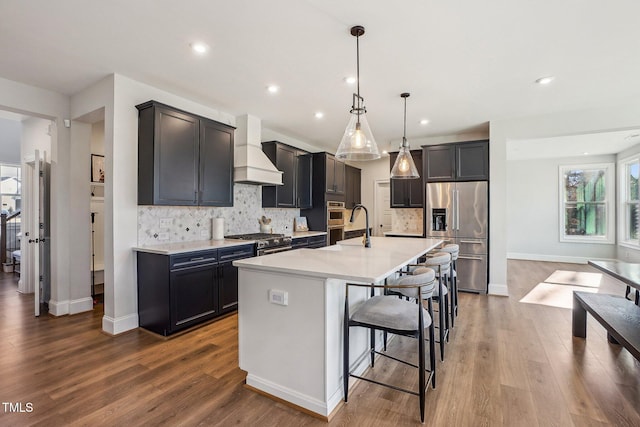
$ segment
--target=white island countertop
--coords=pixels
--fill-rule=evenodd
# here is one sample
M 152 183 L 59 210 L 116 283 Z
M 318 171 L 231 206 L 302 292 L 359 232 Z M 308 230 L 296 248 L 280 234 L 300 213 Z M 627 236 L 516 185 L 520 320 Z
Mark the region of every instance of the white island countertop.
M 440 239 L 414 239 L 387 237 L 371 237 L 371 248 L 364 248 L 361 237 L 341 241 L 336 245 L 315 249 L 301 249 L 253 258 L 234 261 L 235 266 L 245 268 L 265 271 L 278 272 L 324 278 L 330 278 L 368 283 L 381 281 L 409 263 L 414 259 L 424 254 L 442 242 Z

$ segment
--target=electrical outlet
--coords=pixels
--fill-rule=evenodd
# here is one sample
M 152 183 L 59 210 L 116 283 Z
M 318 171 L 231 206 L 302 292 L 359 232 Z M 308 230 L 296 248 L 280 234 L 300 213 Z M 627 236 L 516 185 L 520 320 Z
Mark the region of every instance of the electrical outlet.
M 200 235 L 201 237 L 208 238 L 210 236 L 209 231 L 205 230 L 201 230 Z
M 159 228 L 164 229 L 170 228 L 172 224 L 172 219 L 170 218 L 163 218 L 159 220 Z
M 169 233 L 167 232 L 163 232 L 158 234 L 158 240 L 169 240 Z
M 280 305 L 287 306 L 288 304 L 288 292 L 280 290 L 270 289 L 268 293 L 268 299 L 270 303 Z

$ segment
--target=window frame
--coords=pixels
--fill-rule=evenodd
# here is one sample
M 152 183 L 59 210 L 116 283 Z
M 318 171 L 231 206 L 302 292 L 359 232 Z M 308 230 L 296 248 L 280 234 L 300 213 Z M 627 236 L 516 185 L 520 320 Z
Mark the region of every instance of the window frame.
M 22 196 L 23 174 L 22 167 L 20 164 L 6 163 L 0 163 L 0 178 L 2 175 L 2 168 L 6 167 L 9 168 L 15 168 L 18 172 L 19 178 L 17 181 L 19 184 L 18 193 L 6 193 L 2 192 L 2 188 L 0 188 L 0 211 L 2 208 L 1 203 L 2 205 L 3 196 L 14 197 L 19 197 L 21 206 L 20 211 L 22 208 Z M 15 209 L 15 213 L 19 209 Z
M 618 245 L 634 249 L 640 249 L 640 232 L 637 239 L 633 240 L 627 238 L 628 225 L 627 220 L 627 205 L 629 204 L 628 179 L 627 181 L 628 176 L 626 172 L 627 166 L 632 163 L 636 163 L 640 166 L 640 153 L 624 158 L 618 161 L 619 181 L 619 186 L 618 221 L 618 227 L 617 231 L 618 239 Z M 640 209 L 640 201 L 637 201 L 638 205 Z
M 579 164 L 570 164 L 560 165 L 559 168 L 559 241 L 563 243 L 578 243 L 615 244 L 616 236 L 616 230 L 615 226 L 616 218 L 616 190 L 615 185 L 616 175 L 615 171 L 616 165 L 614 162 L 607 163 Z M 605 199 L 602 203 L 604 204 L 606 221 L 606 234 L 602 236 L 569 235 L 565 234 L 566 196 L 566 191 L 564 177 L 567 172 L 574 170 L 604 170 L 605 174 Z

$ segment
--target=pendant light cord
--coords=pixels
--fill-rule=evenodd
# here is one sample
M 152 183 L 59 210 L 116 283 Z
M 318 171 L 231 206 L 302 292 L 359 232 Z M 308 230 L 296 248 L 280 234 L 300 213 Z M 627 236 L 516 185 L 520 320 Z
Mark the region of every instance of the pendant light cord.
M 407 97 L 404 97 L 404 124 L 403 137 L 402 146 L 405 147 L 406 145 L 406 109 Z
M 358 124 L 360 123 L 361 105 L 361 101 L 359 89 L 360 89 L 359 80 L 359 35 L 356 35 L 357 55 L 356 54 L 357 60 L 357 78 L 356 76 L 357 82 L 357 111 L 357 120 Z

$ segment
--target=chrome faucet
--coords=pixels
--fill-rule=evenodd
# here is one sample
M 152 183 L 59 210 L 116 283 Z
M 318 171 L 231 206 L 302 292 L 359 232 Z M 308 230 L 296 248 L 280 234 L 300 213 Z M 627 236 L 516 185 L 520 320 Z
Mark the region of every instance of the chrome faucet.
M 351 215 L 350 219 L 350 223 L 354 223 L 354 218 L 355 212 L 359 209 L 363 209 L 365 213 L 365 221 L 366 223 L 364 248 L 369 248 L 371 247 L 371 243 L 369 227 L 369 217 L 367 208 L 361 204 L 356 204 L 353 209 Z

